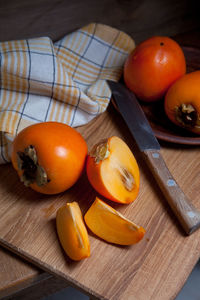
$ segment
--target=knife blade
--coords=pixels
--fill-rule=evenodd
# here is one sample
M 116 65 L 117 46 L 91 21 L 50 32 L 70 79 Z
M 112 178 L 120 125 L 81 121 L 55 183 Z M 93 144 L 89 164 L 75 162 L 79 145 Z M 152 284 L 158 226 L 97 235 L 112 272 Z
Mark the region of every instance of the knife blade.
M 144 156 L 145 160 L 165 197 L 172 210 L 176 216 L 185 232 L 189 235 L 195 231 L 200 227 L 200 212 L 193 206 L 191 202 L 186 196 L 170 172 L 160 152 L 160 146 L 146 117 L 135 95 L 127 88 L 123 84 L 107 80 L 108 84 L 110 88 L 115 102 L 123 118 L 136 142 L 139 149 Z

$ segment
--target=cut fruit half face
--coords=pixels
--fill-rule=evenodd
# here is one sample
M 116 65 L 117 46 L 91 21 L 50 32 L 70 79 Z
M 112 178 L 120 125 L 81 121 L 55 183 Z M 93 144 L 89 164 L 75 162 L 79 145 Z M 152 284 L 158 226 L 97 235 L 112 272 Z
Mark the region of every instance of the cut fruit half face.
M 118 137 L 114 136 L 100 142 L 94 146 L 90 153 L 88 157 L 87 164 L 87 173 L 89 181 L 98 193 L 111 200 L 122 203 L 129 203 L 135 200 L 139 192 L 140 176 L 138 165 L 136 160 L 133 154 L 125 142 Z

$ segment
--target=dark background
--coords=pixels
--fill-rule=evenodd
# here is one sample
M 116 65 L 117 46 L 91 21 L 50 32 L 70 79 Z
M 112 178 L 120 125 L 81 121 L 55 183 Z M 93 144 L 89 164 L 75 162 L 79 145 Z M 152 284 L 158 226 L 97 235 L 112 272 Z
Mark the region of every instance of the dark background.
M 184 43 L 192 45 L 196 43 L 195 41 L 200 37 L 200 24 L 199 1 L 189 0 L 100 0 L 32 0 L 0 0 L 0 41 L 29 38 L 30 37 L 47 36 L 51 37 L 54 41 L 57 40 L 66 34 L 91 22 L 98 22 L 113 26 L 126 32 L 132 36 L 137 43 L 153 35 L 163 35 L 174 36 L 178 35 L 178 39 L 181 39 L 182 34 L 189 33 L 189 40 L 184 41 Z

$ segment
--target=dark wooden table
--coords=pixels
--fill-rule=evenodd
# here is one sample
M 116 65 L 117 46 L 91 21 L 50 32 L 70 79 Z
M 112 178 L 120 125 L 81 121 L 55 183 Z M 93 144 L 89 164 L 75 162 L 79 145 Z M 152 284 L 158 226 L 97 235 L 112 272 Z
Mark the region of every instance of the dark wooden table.
M 4 1 L 0 0 L 0 41 L 19 39 L 41 36 L 49 36 L 55 41 L 73 30 L 92 22 L 98 22 L 110 25 L 126 32 L 132 36 L 137 43 L 153 35 L 162 35 L 173 36 L 180 44 L 191 46 L 200 47 L 200 21 L 198 13 L 199 10 L 196 1 L 174 1 L 168 0 L 164 1 L 156 0 L 149 1 L 113 0 L 103 0 L 99 1 L 91 0 L 76 0 L 72 1 L 62 0 L 36 0 L 32 1 L 20 0 L 19 1 L 11 0 Z M 39 299 L 39 297 L 52 293 L 62 288 L 67 286 L 67 283 L 49 274 L 26 262 L 17 256 L 0 247 L 0 299 L 8 298 L 11 299 Z

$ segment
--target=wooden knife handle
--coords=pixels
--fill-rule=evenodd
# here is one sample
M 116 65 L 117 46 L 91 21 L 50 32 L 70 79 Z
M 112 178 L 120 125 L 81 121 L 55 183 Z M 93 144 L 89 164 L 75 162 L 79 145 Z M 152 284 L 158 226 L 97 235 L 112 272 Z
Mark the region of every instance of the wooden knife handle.
M 159 150 L 145 150 L 143 153 L 146 161 L 162 191 L 168 203 L 177 217 L 186 233 L 189 235 L 200 227 L 200 212 L 196 210 L 194 206 L 192 205 L 175 180 L 172 176 L 164 161 L 164 160 Z

